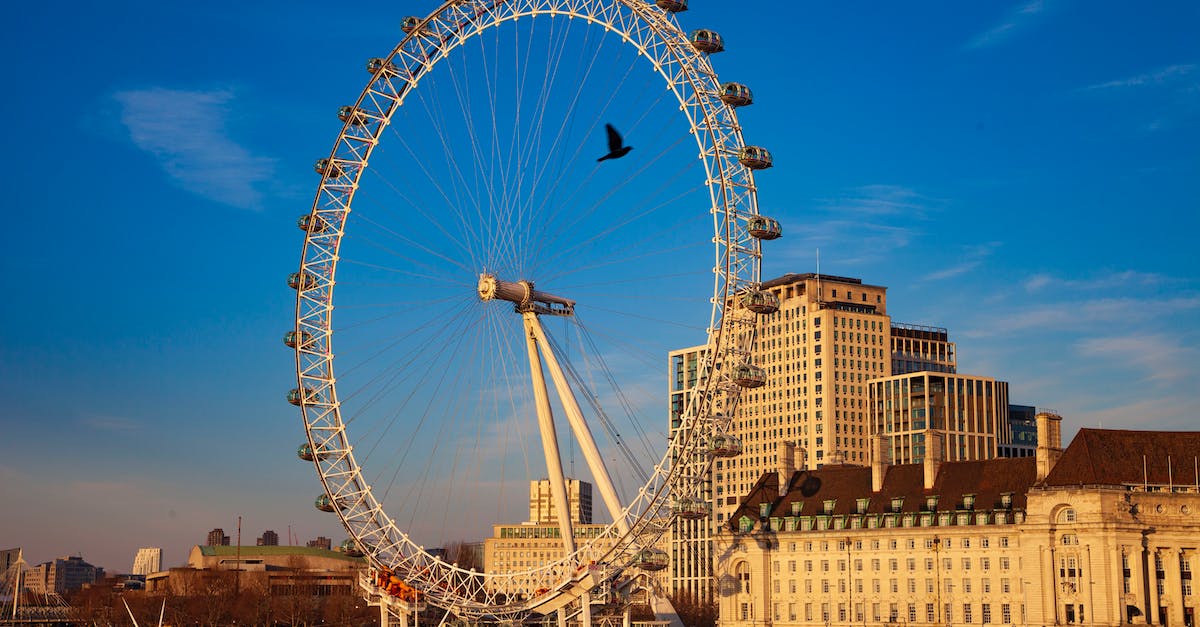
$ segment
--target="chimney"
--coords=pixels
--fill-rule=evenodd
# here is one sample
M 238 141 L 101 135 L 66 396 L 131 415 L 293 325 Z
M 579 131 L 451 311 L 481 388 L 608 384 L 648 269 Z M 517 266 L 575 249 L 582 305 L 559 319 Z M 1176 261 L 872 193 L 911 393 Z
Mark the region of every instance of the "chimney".
M 926 442 L 926 452 L 923 458 L 924 490 L 931 490 L 935 483 L 940 466 L 945 459 L 945 434 L 940 432 L 928 432 Z
M 883 435 L 877 435 L 872 440 L 871 459 L 872 481 L 872 492 L 876 493 L 881 490 L 884 478 L 887 468 L 890 464 L 890 443 L 888 438 Z
M 1054 413 L 1046 412 L 1039 412 L 1036 416 L 1037 439 L 1036 458 L 1037 473 L 1036 478 L 1038 482 L 1044 481 L 1061 456 L 1063 451 L 1062 447 L 1061 426 L 1062 417 Z
M 791 479 L 797 469 L 796 464 L 796 445 L 791 442 L 784 442 L 782 446 L 782 450 L 779 456 L 780 463 L 778 471 L 779 475 L 778 490 L 778 495 L 782 497 L 786 495 L 790 486 L 789 485 Z

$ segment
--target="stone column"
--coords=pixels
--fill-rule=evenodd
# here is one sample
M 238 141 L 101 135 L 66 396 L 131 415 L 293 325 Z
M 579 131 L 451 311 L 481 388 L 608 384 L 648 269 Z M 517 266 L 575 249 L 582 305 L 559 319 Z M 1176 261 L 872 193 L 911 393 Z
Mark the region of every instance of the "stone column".
M 1156 625 L 1161 624 L 1161 618 L 1159 614 L 1159 597 L 1158 593 L 1155 558 L 1161 550 L 1157 548 L 1151 549 L 1148 546 L 1146 552 L 1146 566 L 1147 588 L 1149 592 L 1148 602 L 1147 623 Z

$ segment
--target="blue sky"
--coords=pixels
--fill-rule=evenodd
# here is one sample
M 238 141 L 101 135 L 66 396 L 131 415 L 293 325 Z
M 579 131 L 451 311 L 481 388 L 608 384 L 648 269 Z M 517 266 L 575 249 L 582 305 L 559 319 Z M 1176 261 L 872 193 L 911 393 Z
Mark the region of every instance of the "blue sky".
M 162 546 L 172 566 L 214 526 L 232 534 L 239 513 L 248 543 L 263 531 L 344 537 L 335 520 L 312 509 L 316 480 L 292 453 L 303 436 L 294 409 L 281 400 L 295 378 L 279 336 L 290 326 L 294 297 L 282 282 L 300 257 L 295 217 L 308 209 L 316 186 L 311 162 L 326 153 L 338 129 L 333 114 L 366 84 L 363 61 L 394 46 L 401 17 L 433 10 L 428 4 L 380 5 L 368 17 L 318 3 L 191 6 L 150 2 L 54 9 L 24 5 L 8 19 L 2 46 L 14 92 L 0 106 L 9 121 L 5 217 L 15 229 L 5 256 L 7 306 L 0 309 L 0 389 L 9 400 L 0 416 L 0 545 L 24 546 L 32 562 L 75 552 L 112 570 L 127 570 L 138 546 Z M 1194 386 L 1200 378 L 1200 264 L 1194 246 L 1200 203 L 1200 9 L 1187 1 L 1136 5 L 1102 2 L 738 4 L 695 1 L 681 19 L 684 28 L 713 27 L 726 36 L 728 51 L 712 59 L 722 79 L 748 83 L 757 103 L 738 112 L 748 142 L 770 147 L 777 167 L 758 176 L 760 209 L 784 222 L 786 237 L 768 247 L 764 275 L 812 271 L 820 248 L 821 270 L 888 286 L 893 320 L 947 327 L 958 344 L 960 371 L 1010 381 L 1012 401 L 1056 409 L 1065 416 L 1068 437 L 1081 427 L 1196 429 Z M 626 133 L 631 142 L 649 156 L 649 131 Z

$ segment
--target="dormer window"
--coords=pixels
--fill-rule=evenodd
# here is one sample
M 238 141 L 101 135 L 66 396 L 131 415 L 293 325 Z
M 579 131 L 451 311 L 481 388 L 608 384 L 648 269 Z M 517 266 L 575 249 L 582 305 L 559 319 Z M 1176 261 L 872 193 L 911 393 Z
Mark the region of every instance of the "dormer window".
M 823 514 L 829 515 L 833 513 L 836 503 L 836 499 L 828 499 L 823 501 Z
M 903 497 L 895 497 L 891 499 L 891 511 L 895 513 L 899 513 L 903 506 Z
M 1013 495 L 1012 493 L 1001 493 L 1001 506 L 1005 509 L 1009 509 L 1012 507 Z
M 764 502 L 759 505 L 760 518 L 765 519 L 770 515 L 771 504 L 768 502 Z
M 963 494 L 963 509 L 970 510 L 974 508 L 975 502 L 975 494 Z
M 866 513 L 869 503 L 869 498 L 860 498 L 856 500 L 856 513 L 861 514 Z
M 926 511 L 936 511 L 939 497 L 936 495 L 926 496 L 925 506 L 926 504 Z
M 801 501 L 795 501 L 791 503 L 791 512 L 793 516 L 798 516 L 802 510 L 803 502 Z

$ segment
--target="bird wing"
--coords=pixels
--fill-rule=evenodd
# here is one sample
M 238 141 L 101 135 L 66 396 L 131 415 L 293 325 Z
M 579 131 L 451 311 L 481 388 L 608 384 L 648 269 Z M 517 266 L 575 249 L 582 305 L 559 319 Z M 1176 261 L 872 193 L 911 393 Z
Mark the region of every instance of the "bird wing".
M 609 151 L 614 152 L 620 149 L 622 146 L 623 141 L 621 136 L 611 124 L 606 124 Z

